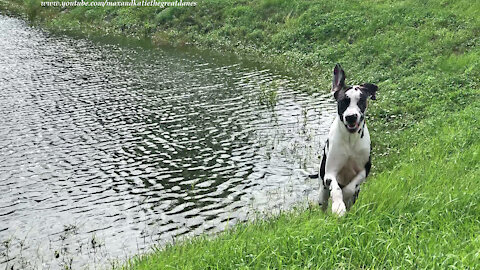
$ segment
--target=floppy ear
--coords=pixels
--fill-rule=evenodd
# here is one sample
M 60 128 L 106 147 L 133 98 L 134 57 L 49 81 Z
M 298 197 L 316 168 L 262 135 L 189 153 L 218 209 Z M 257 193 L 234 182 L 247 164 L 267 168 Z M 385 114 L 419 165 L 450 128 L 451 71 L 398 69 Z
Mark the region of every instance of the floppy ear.
M 340 64 L 336 64 L 336 65 L 333 71 L 332 88 L 331 92 L 336 92 L 342 89 L 345 85 L 345 73 L 343 69 L 341 68 Z
M 376 92 L 378 89 L 378 88 L 375 84 L 371 84 L 367 83 L 361 85 L 365 91 L 370 97 L 372 100 L 376 100 Z

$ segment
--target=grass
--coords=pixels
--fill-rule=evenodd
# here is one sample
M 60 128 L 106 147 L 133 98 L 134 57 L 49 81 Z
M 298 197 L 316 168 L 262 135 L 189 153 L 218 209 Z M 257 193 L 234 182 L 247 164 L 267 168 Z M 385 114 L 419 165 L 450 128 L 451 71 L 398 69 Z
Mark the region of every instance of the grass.
M 395 268 L 406 269 L 445 268 L 472 269 L 480 264 L 480 206 L 477 201 L 480 196 L 480 185 L 478 176 L 480 172 L 480 145 L 479 141 L 480 123 L 477 115 L 480 109 L 478 101 L 463 110 L 453 113 L 439 113 L 438 118 L 429 118 L 402 133 L 400 149 L 401 153 L 392 168 L 379 173 L 365 185 L 357 203 L 345 218 L 339 219 L 325 214 L 315 207 L 304 210 L 297 210 L 266 220 L 260 219 L 253 222 L 235 227 L 213 239 L 205 237 L 196 238 L 132 260 L 131 269 L 249 269 L 275 269 L 279 268 L 296 269 L 326 269 L 349 268 L 390 269 Z M 412 144 L 412 137 L 422 137 Z
M 275 81 L 272 82 L 264 84 L 260 84 L 259 88 L 258 99 L 258 100 L 261 105 L 265 105 L 265 106 L 273 111 L 275 107 L 278 100 L 278 90 L 279 84 Z
M 399 1 L 377 0 L 351 1 L 259 0 L 224 1 L 212 0 L 198 1 L 197 7 L 159 8 L 44 8 L 18 0 L 0 0 L 0 9 L 19 14 L 29 14 L 30 21 L 53 31 L 87 34 L 119 35 L 151 39 L 154 44 L 187 45 L 236 53 L 278 67 L 306 82 L 305 91 L 327 91 L 330 86 L 331 69 L 337 61 L 345 68 L 348 82 L 370 82 L 379 85 L 378 100 L 369 105 L 368 120 L 373 143 L 373 172 L 351 212 L 343 220 L 321 213 L 316 207 L 284 213 L 279 216 L 234 227 L 215 238 L 200 237 L 167 247 L 148 255 L 132 259 L 129 265 L 131 269 L 294 268 L 471 268 L 480 265 L 479 148 L 480 16 L 480 1 L 412 0 Z M 263 102 L 276 101 L 275 91 L 264 91 Z

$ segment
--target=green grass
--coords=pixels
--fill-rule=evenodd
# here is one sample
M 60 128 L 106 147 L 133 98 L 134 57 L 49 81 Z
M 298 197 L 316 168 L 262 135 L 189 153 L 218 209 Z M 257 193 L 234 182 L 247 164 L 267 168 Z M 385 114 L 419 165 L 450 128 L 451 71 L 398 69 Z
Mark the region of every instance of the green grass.
M 341 219 L 321 213 L 317 207 L 285 213 L 277 217 L 237 226 L 213 238 L 201 237 L 161 249 L 152 254 L 131 260 L 130 267 L 134 269 L 154 269 L 185 268 L 190 269 L 293 268 L 473 268 L 480 263 L 480 211 L 479 126 L 480 100 L 480 1 L 414 0 L 397 1 L 377 0 L 327 0 L 323 1 L 287 0 L 210 0 L 198 1 L 198 7 L 158 8 L 35 8 L 35 0 L 0 0 L 0 8 L 18 14 L 29 14 L 30 21 L 53 31 L 74 33 L 130 36 L 134 38 L 149 38 L 156 44 L 186 45 L 236 53 L 282 69 L 306 83 L 305 91 L 329 91 L 332 67 L 338 62 L 345 68 L 348 82 L 370 82 L 379 85 L 378 100 L 369 104 L 368 121 L 373 143 L 373 162 L 372 175 L 364 186 L 358 201 L 347 216 Z M 277 98 L 265 92 L 264 102 Z
M 376 269 L 421 269 L 474 268 L 480 264 L 480 184 L 479 180 L 480 170 L 480 123 L 478 116 L 480 105 L 478 101 L 463 110 L 453 113 L 439 113 L 437 118 L 428 118 L 402 133 L 399 148 L 401 153 L 390 170 L 381 172 L 367 182 L 360 194 L 359 200 L 345 218 L 338 219 L 322 212 L 316 206 L 302 211 L 297 210 L 266 220 L 261 219 L 246 225 L 237 226 L 213 239 L 199 238 L 168 247 L 160 251 L 131 261 L 132 269 L 168 269 L 172 268 L 189 269 L 233 269 L 254 268 L 258 269 L 279 268 L 295 269 L 300 268 L 312 269 L 363 268 Z

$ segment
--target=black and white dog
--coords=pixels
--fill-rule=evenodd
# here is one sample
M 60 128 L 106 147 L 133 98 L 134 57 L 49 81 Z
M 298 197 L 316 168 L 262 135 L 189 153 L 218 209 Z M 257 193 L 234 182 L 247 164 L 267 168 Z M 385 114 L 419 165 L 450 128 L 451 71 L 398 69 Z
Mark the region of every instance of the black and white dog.
M 370 136 L 365 121 L 365 114 L 367 106 L 367 98 L 375 100 L 376 96 L 377 86 L 373 84 L 365 84 L 349 86 L 345 85 L 345 72 L 338 63 L 334 68 L 333 75 L 332 91 L 337 103 L 337 110 L 338 114 L 331 127 L 328 137 L 324 146 L 319 175 L 321 179 L 321 183 L 319 203 L 325 211 L 328 205 L 328 198 L 332 196 L 332 212 L 342 217 L 348 209 L 354 204 L 360 190 L 360 186 L 365 180 L 369 173 L 371 167 L 370 152 Z

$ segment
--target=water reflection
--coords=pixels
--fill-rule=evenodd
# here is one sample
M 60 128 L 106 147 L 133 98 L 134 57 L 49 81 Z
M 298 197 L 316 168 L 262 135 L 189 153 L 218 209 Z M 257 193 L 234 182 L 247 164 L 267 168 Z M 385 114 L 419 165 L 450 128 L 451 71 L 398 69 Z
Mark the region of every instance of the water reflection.
M 317 182 L 306 180 L 300 172 L 301 168 L 313 168 L 333 115 L 334 107 L 325 95 L 309 96 L 298 90 L 302 87 L 287 77 L 244 64 L 215 60 L 204 54 L 191 54 L 175 50 L 156 50 L 54 36 L 30 28 L 17 19 L 0 16 L 0 151 L 0 247 L 0 266 L 14 265 L 18 268 L 61 268 L 67 265 L 78 266 L 106 265 L 114 258 L 123 259 L 156 243 L 164 243 L 183 235 L 219 231 L 260 211 L 271 211 L 316 198 Z M 274 85 L 278 100 L 273 111 L 258 102 L 260 87 Z

